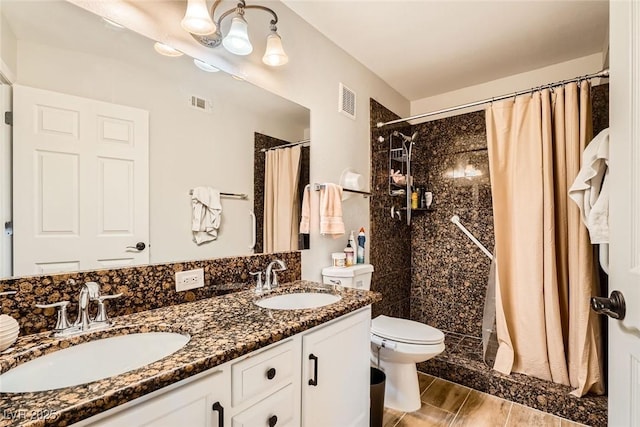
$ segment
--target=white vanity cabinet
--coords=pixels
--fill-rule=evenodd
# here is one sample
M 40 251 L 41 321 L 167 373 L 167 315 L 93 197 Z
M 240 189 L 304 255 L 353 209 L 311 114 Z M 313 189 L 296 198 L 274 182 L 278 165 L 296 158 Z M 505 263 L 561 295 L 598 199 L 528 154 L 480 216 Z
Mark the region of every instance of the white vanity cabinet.
M 302 427 L 359 427 L 369 426 L 370 342 L 370 309 L 344 317 L 340 320 L 312 330 L 302 336 L 303 350 L 302 419 Z
M 370 306 L 341 317 L 204 372 L 80 422 L 75 426 L 110 427 L 129 427 L 142 426 L 167 427 L 364 427 L 369 425 L 369 354 Z
M 125 427 L 142 426 L 165 427 L 190 426 L 224 427 L 229 425 L 230 414 L 229 371 L 224 369 L 215 368 L 201 377 L 184 385 L 175 384 L 173 389 L 156 396 L 152 394 L 130 402 L 124 406 L 122 410 L 118 407 L 110 411 L 119 411 L 110 416 L 108 412 L 96 416 L 78 424 L 99 427 Z M 96 421 L 92 422 L 96 418 L 101 418 Z

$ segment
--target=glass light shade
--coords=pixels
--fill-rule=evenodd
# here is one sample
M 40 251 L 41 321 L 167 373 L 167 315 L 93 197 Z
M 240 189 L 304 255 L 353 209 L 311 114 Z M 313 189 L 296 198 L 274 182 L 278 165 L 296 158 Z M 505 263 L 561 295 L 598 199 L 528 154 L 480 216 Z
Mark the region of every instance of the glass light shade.
M 215 24 L 212 20 L 207 7 L 206 0 L 188 0 L 185 15 L 181 22 L 181 27 L 190 33 L 198 35 L 208 35 L 214 33 L 217 29 Z
M 288 57 L 283 49 L 281 38 L 274 30 L 267 36 L 267 40 L 265 53 L 262 59 L 265 64 L 271 66 L 280 66 L 288 63 Z
M 247 22 L 242 16 L 238 15 L 233 18 L 229 32 L 222 42 L 223 46 L 230 52 L 237 55 L 247 55 L 252 52 L 253 48 L 249 39 L 247 29 Z
M 170 57 L 179 57 L 183 55 L 183 53 L 163 43 L 157 42 L 154 44 L 154 48 L 156 52 L 162 55 Z
M 203 61 L 196 58 L 194 60 L 194 64 L 201 70 L 208 72 L 216 72 L 220 71 L 218 68 L 211 65 Z

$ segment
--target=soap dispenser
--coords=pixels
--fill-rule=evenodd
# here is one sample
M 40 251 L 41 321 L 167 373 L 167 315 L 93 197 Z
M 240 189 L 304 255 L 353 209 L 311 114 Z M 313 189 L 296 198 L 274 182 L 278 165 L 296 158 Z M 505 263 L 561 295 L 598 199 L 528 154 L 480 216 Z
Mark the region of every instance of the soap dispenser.
M 16 319 L 10 316 L 2 314 L 0 317 L 0 352 L 10 347 L 16 340 L 19 334 L 19 325 Z M 0 296 L 16 294 L 16 291 L 8 291 L 6 292 L 0 292 Z

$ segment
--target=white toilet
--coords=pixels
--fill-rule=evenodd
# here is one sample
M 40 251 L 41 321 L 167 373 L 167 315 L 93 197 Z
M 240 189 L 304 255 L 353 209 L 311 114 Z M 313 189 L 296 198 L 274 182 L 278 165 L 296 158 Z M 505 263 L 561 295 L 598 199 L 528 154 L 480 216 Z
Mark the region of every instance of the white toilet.
M 371 335 L 371 362 L 377 366 L 386 373 L 385 400 L 385 406 L 403 412 L 412 412 L 418 410 L 421 406 L 420 395 L 416 364 L 430 359 L 444 351 L 444 335 L 442 331 L 422 323 L 405 319 L 390 317 L 381 315 L 372 320 Z M 370 289 L 373 266 L 369 264 L 358 264 L 351 267 L 327 267 L 322 270 L 324 284 L 334 284 L 366 290 Z

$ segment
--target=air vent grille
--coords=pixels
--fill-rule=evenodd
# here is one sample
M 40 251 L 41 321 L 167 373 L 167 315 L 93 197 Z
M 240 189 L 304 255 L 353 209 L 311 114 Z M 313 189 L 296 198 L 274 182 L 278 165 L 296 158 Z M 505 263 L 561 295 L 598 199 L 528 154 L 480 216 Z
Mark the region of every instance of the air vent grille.
M 209 101 L 203 98 L 193 95 L 190 98 L 189 102 L 191 107 L 198 110 L 207 112 L 212 111 L 212 103 Z
M 356 93 L 344 85 L 345 84 L 339 83 L 339 99 L 338 110 L 342 113 L 351 118 L 355 120 L 356 116 Z

